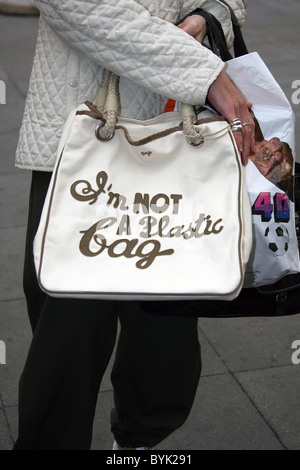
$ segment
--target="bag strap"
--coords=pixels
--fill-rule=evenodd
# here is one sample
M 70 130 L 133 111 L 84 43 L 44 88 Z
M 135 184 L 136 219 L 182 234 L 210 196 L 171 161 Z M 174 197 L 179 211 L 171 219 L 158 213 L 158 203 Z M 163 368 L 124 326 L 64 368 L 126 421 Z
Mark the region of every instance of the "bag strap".
M 220 56 L 223 61 L 227 61 L 233 58 L 228 48 L 222 26 L 215 16 L 203 9 L 197 8 L 181 20 L 178 24 L 182 23 L 187 17 L 197 14 L 205 18 L 207 25 L 207 34 L 209 43 L 212 50 L 215 54 Z M 238 21 L 234 12 L 226 1 L 220 0 L 230 11 L 231 18 L 234 34 L 234 41 L 233 46 L 235 57 L 238 57 L 247 54 L 248 52 Z
M 233 58 L 229 51 L 227 46 L 226 41 L 222 27 L 219 21 L 210 13 L 200 8 L 196 9 L 180 21 L 178 24 L 182 23 L 187 17 L 194 15 L 199 15 L 205 18 L 207 26 L 207 34 L 209 42 L 212 52 L 221 57 L 224 62 Z
M 222 3 L 228 8 L 231 14 L 231 19 L 235 37 L 234 40 L 234 47 L 235 57 L 240 57 L 240 56 L 248 54 L 248 50 L 244 40 L 238 20 L 231 6 L 224 0 L 218 0 Z

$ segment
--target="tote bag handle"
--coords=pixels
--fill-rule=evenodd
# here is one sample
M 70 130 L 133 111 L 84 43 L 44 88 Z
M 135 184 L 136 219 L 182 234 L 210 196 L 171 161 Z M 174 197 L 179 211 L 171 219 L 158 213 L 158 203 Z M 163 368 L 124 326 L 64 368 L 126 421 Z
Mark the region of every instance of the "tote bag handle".
M 99 130 L 98 136 L 102 141 L 110 140 L 114 135 L 120 113 L 119 79 L 120 77 L 104 68 L 102 79 L 96 98 L 96 107 L 105 117 L 106 121 Z M 181 111 L 183 122 L 183 132 L 189 144 L 195 147 L 200 147 L 203 143 L 203 136 L 195 125 L 197 118 L 194 108 L 192 105 L 182 103 L 181 107 Z M 227 132 L 230 126 L 223 130 Z

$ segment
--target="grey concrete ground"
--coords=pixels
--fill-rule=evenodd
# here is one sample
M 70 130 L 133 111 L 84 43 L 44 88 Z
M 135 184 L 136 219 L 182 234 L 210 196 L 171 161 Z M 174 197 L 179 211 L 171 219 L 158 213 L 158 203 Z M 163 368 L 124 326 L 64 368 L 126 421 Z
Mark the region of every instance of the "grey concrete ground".
M 300 316 L 272 319 L 199 319 L 199 334 L 203 355 L 203 372 L 192 413 L 185 425 L 168 439 L 159 445 L 157 449 L 176 450 L 300 450 L 300 409 L 299 405 L 300 365 L 293 365 L 291 360 L 293 340 L 300 340 Z M 6 343 L 6 365 L 0 364 L 0 450 L 10 450 L 17 435 L 17 394 L 18 380 L 25 360 L 31 337 L 22 289 L 22 268 L 30 173 L 14 169 L 14 154 L 27 88 L 37 30 L 37 17 L 0 16 L 0 79 L 6 83 L 6 104 L 0 104 L 0 205 L 1 209 L 0 236 L 1 263 L 0 284 L 0 339 Z M 299 32 L 300 9 L 299 0 L 251 0 L 248 12 L 248 20 L 244 33 L 250 50 L 259 52 L 291 101 L 293 92 L 292 83 L 300 79 Z M 93 450 L 111 449 L 112 439 L 109 429 L 109 415 L 113 397 L 109 376 L 109 368 L 101 388 L 95 420 Z M 298 131 L 300 119 L 300 105 L 294 104 Z

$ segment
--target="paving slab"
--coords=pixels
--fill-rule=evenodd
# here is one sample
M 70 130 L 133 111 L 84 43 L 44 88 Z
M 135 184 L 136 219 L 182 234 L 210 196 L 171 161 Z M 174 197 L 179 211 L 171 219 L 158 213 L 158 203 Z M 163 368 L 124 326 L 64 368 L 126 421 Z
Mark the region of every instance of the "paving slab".
M 258 408 L 249 398 L 247 394 L 240 386 L 237 380 L 227 373 L 208 377 L 202 377 L 190 417 L 182 427 L 157 446 L 155 450 L 282 450 L 288 448 L 289 442 L 283 444 L 276 432 L 269 424 Z M 110 450 L 112 443 L 112 437 L 110 431 L 110 411 L 113 406 L 113 392 L 104 392 L 99 394 L 99 398 L 95 416 L 93 441 L 92 450 Z
M 226 365 L 222 356 L 218 352 L 212 343 L 209 339 L 203 332 L 201 328 L 201 323 L 199 320 L 198 333 L 199 341 L 201 346 L 202 368 L 201 377 L 213 375 L 228 373 L 228 369 Z
M 38 17 L 23 16 L 21 17 L 10 15 L 0 15 L 0 28 L 1 32 L 0 53 L 0 63 L 5 70 L 9 78 L 8 85 L 14 85 L 25 99 L 28 88 L 28 83 L 32 67 L 33 54 L 36 42 L 38 25 Z M 8 98 L 13 99 L 14 94 L 8 93 Z
M 12 450 L 13 446 L 16 441 L 18 433 L 18 409 L 17 404 L 13 406 L 6 406 L 3 410 L 5 414 L 3 422 L 3 431 L 5 428 L 6 436 L 6 441 L 0 441 L 3 447 L 2 450 Z
M 1 128 L 0 131 L 0 139 L 1 159 L 0 174 L 6 175 L 10 173 L 16 174 L 21 173 L 24 177 L 24 171 L 15 168 L 14 159 L 15 152 L 16 150 L 18 137 L 19 133 L 19 129 L 1 133 Z M 22 196 L 26 198 L 26 193 Z
M 173 434 L 174 439 L 182 450 L 280 450 L 284 448 L 272 429 L 249 399 L 247 394 L 240 387 L 235 378 L 228 374 L 207 377 L 202 377 L 196 396 L 193 409 L 189 418 L 182 428 Z
M 24 366 L 32 336 L 26 308 L 26 304 L 24 299 L 9 301 L 0 303 L 0 315 L 1 319 L 0 332 L 0 339 L 5 342 L 6 348 L 6 364 L 0 366 L 0 393 L 2 401 L 4 407 L 16 406 L 18 402 L 18 385 L 20 376 Z
M 276 318 L 241 318 L 235 319 L 231 318 L 223 319 L 199 319 L 199 327 L 216 352 L 222 359 L 230 371 L 240 371 L 269 368 L 292 364 L 291 358 L 293 350 L 291 349 L 292 343 L 300 337 L 300 315 Z
M 249 371 L 241 373 L 237 373 L 236 375 L 243 388 L 269 424 L 285 447 L 290 450 L 300 450 L 300 409 L 299 405 L 300 373 L 299 366 L 291 365 L 291 366 L 272 368 L 264 370 Z
M 23 227 L 27 224 L 28 204 L 28 199 L 27 195 L 29 194 L 31 179 L 31 172 L 25 171 L 20 171 L 10 174 L 0 175 L 0 202 L 1 224 L 1 228 L 4 229 L 19 227 Z
M 12 437 L 9 430 L 6 416 L 4 411 L 0 407 L 0 451 L 3 450 L 9 450 L 11 447 L 13 442 Z
M 0 229 L 0 263 L 2 267 L 0 274 L 0 300 L 6 300 L 23 298 L 23 283 L 22 279 L 23 275 L 23 263 L 25 248 L 26 227 L 24 226 L 5 229 Z

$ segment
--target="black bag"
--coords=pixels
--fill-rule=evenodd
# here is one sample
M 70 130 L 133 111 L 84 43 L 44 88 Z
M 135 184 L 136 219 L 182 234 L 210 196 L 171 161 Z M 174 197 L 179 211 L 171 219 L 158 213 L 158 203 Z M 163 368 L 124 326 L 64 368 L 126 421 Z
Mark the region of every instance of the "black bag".
M 146 313 L 170 316 L 215 317 L 244 317 L 279 316 L 292 315 L 300 313 L 300 273 L 286 276 L 274 284 L 255 288 L 247 288 L 243 289 L 237 298 L 232 301 L 198 300 L 184 301 L 167 301 L 141 302 L 141 307 Z M 223 61 L 231 60 L 232 56 L 229 52 L 221 25 L 215 17 L 209 13 L 201 9 L 197 9 L 190 14 L 199 14 L 205 18 L 207 22 L 208 39 L 212 50 L 220 55 Z M 299 251 L 300 255 L 300 163 L 295 163 L 295 220 Z M 223 1 L 231 11 L 231 15 L 235 37 L 234 46 L 234 52 L 236 57 L 243 55 L 248 53 L 238 22 L 233 12 L 227 3 Z

